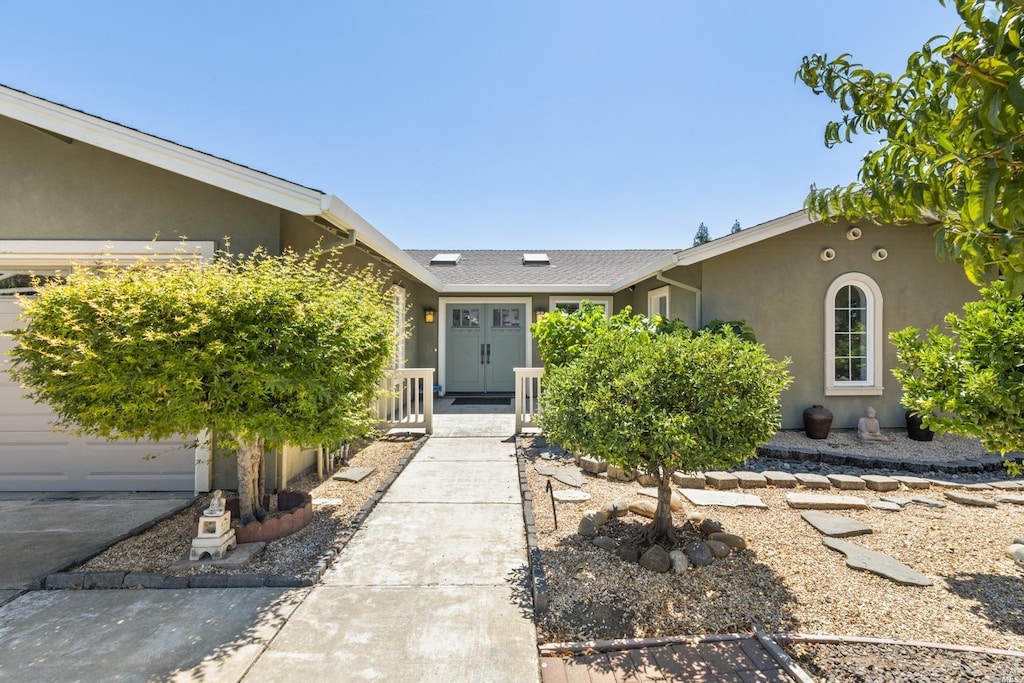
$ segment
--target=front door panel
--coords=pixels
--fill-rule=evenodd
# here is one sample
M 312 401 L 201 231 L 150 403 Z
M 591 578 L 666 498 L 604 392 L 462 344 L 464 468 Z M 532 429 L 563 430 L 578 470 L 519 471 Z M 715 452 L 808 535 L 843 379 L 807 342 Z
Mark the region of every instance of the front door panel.
M 506 392 L 514 390 L 514 367 L 525 365 L 525 304 L 451 304 L 446 307 L 446 391 L 459 392 Z

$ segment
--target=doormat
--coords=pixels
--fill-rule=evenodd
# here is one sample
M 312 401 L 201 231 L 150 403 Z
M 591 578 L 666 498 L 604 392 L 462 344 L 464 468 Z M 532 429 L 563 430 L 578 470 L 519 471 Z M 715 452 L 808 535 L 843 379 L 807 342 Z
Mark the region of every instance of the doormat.
M 512 398 L 490 397 L 459 397 L 454 399 L 452 405 L 473 406 L 492 406 L 507 405 L 511 402 Z

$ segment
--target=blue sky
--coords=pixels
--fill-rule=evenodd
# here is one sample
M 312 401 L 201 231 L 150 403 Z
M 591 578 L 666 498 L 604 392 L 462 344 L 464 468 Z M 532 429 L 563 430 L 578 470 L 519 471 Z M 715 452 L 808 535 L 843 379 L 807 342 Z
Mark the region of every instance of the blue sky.
M 869 68 L 900 73 L 907 55 L 934 34 L 951 32 L 958 17 L 935 0 L 780 1 L 606 0 L 364 2 L 44 2 L 5 5 L 0 32 L 0 79 L 2 83 L 339 196 L 400 246 L 408 248 L 653 248 L 689 246 L 701 221 L 715 237 L 726 234 L 736 218 L 746 228 L 800 208 L 810 186 L 851 182 L 868 142 L 827 151 L 821 142 L 824 125 L 838 111 L 792 79 L 803 54 L 850 52 Z

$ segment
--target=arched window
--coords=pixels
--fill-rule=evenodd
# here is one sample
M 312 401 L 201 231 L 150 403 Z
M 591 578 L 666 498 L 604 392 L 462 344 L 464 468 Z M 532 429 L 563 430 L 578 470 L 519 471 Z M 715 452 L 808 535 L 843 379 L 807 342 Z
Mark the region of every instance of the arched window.
M 835 279 L 829 287 L 825 299 L 825 395 L 876 395 L 882 393 L 882 339 L 882 294 L 874 280 L 862 273 L 847 273 Z

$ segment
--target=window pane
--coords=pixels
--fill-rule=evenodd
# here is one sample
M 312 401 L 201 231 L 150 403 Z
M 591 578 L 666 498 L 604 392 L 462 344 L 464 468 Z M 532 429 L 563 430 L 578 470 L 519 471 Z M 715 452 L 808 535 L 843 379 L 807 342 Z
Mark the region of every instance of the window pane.
M 862 291 L 858 287 L 852 286 L 848 286 L 849 294 L 849 308 L 858 308 L 863 309 L 866 305 L 866 300 Z
M 837 333 L 850 331 L 848 311 L 841 311 L 837 310 L 834 315 L 835 319 L 835 330 Z
M 864 359 L 850 359 L 850 381 L 866 381 L 866 367 Z
M 835 381 L 849 381 L 849 374 L 850 362 L 848 358 L 837 358 L 835 362 Z
M 835 334 L 835 355 L 837 358 L 850 356 L 850 336 L 847 334 Z
M 849 343 L 849 353 L 844 353 L 841 355 L 849 355 L 854 357 L 865 358 L 867 349 L 865 336 L 862 334 L 855 334 L 850 336 Z M 841 354 L 837 346 L 837 348 L 836 354 Z
M 844 286 L 839 289 L 836 295 L 835 308 L 849 308 L 849 286 Z

